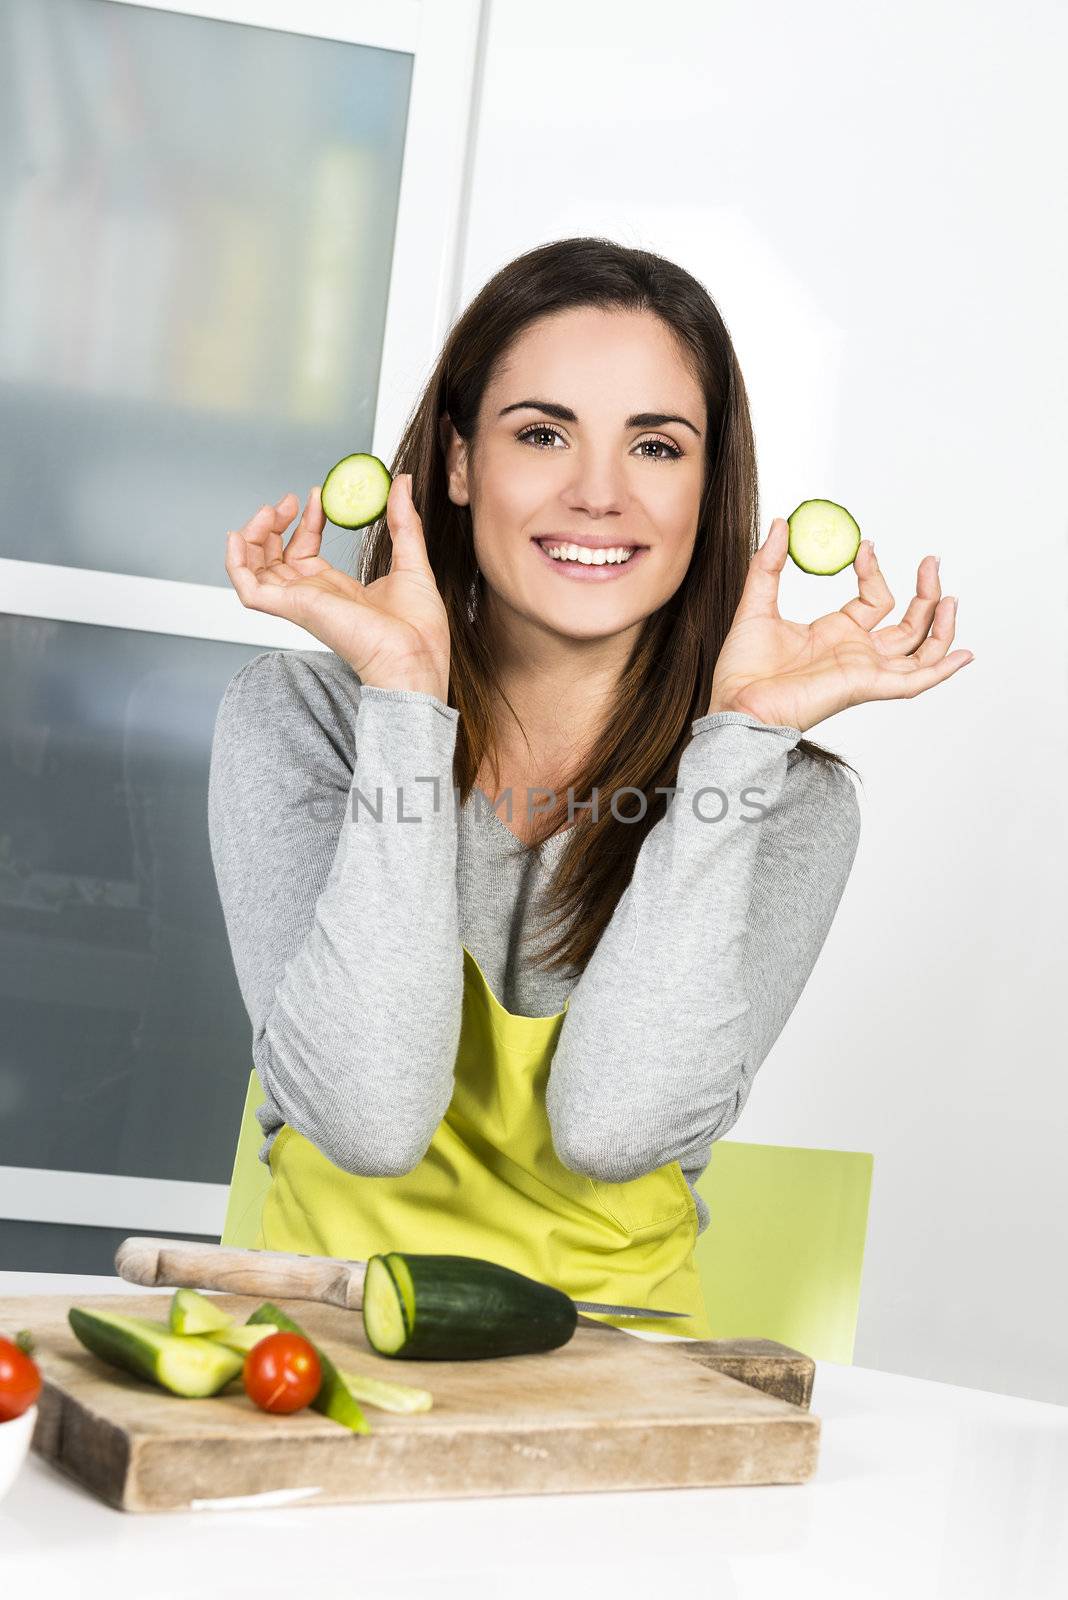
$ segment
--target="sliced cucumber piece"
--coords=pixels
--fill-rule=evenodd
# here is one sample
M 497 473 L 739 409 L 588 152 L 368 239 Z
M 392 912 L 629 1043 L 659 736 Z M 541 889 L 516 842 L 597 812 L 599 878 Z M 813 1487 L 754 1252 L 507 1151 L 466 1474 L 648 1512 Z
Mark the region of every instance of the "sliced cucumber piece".
M 802 570 L 815 575 L 831 575 L 841 570 L 855 559 L 861 540 L 859 525 L 843 506 L 825 499 L 810 499 L 801 503 L 787 520 L 789 528 L 788 553 Z
M 339 1373 L 349 1390 L 358 1400 L 391 1412 L 405 1414 L 427 1411 L 432 1408 L 432 1393 L 425 1389 L 401 1384 L 339 1369 Z
M 370 1433 L 371 1429 L 355 1397 L 348 1388 L 341 1374 L 324 1350 L 306 1334 L 299 1324 L 271 1302 L 264 1302 L 247 1320 L 247 1325 L 273 1324 L 275 1328 L 298 1334 L 313 1344 L 320 1362 L 322 1380 L 317 1396 L 311 1403 L 312 1407 L 324 1415 L 358 1433 Z
M 363 1322 L 368 1341 L 378 1354 L 406 1359 L 476 1359 L 544 1351 L 561 1346 L 571 1338 L 578 1324 L 575 1303 L 563 1292 L 496 1263 L 463 1256 L 391 1252 L 369 1258 L 363 1292 Z
M 69 1323 L 80 1342 L 104 1361 L 152 1381 L 176 1395 L 189 1399 L 215 1395 L 242 1370 L 244 1357 L 210 1339 L 196 1335 L 174 1334 L 162 1323 L 105 1310 L 71 1307 L 68 1312 Z
M 233 1316 L 215 1305 L 211 1299 L 190 1288 L 178 1288 L 172 1298 L 169 1316 L 170 1331 L 177 1334 L 194 1335 L 211 1332 L 231 1326 L 235 1320 Z
M 335 525 L 351 529 L 357 529 L 371 524 L 381 516 L 385 509 L 392 480 L 391 475 L 380 458 L 364 453 L 355 453 L 345 457 L 329 470 L 321 487 L 320 496 L 324 514 Z
M 385 1258 L 392 1278 L 399 1294 L 406 1327 L 410 1336 L 415 1324 L 415 1291 L 410 1269 L 404 1256 L 398 1252 L 388 1252 Z

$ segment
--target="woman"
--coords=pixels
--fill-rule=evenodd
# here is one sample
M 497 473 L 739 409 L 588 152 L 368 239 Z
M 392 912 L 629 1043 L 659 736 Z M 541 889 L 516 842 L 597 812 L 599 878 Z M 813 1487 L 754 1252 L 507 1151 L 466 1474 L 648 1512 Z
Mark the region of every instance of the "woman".
M 802 735 L 845 706 L 924 693 L 972 658 L 951 644 L 956 603 L 941 596 L 936 558 L 925 556 L 903 621 L 878 628 L 895 603 L 867 539 L 855 558 L 859 596 L 808 625 L 780 618 L 776 603 L 788 532 L 781 517 L 758 546 L 755 455 L 744 384 L 727 330 L 704 287 L 671 261 L 601 239 L 576 237 L 534 249 L 497 272 L 454 326 L 398 449 L 385 518 L 367 531 L 358 581 L 320 555 L 325 520 L 315 488 L 287 545 L 282 544 L 299 504 L 290 494 L 227 536 L 226 570 L 244 606 L 294 620 L 328 649 L 260 653 L 228 685 L 215 730 L 209 799 L 212 851 L 240 987 L 251 1018 L 270 1184 L 259 1242 L 265 1247 L 358 1258 L 389 1248 L 473 1255 L 498 1261 L 585 1299 L 683 1311 L 683 1319 L 629 1324 L 709 1337 L 692 1247 L 709 1214 L 695 1188 L 714 1141 L 730 1131 L 811 970 L 837 908 L 857 847 L 860 809 L 843 761 Z

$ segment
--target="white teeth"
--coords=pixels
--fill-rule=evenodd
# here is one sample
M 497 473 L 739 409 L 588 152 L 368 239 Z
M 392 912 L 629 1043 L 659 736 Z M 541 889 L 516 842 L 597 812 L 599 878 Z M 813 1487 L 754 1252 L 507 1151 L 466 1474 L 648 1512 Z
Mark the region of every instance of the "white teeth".
M 580 564 L 591 565 L 616 564 L 628 561 L 633 553 L 632 547 L 608 547 L 595 550 L 573 544 L 565 545 L 555 545 L 543 544 L 542 548 L 554 559 L 575 561 Z

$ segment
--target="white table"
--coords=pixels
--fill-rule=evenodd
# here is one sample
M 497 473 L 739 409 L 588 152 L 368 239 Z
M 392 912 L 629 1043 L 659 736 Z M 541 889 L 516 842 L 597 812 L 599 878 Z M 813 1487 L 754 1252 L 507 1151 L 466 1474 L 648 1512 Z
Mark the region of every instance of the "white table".
M 1068 1408 L 819 1361 L 811 1409 L 823 1420 L 818 1475 L 806 1485 L 490 1498 L 331 1507 L 131 1515 L 108 1507 L 33 1453 L 0 1508 L 0 1594 L 44 1600 L 63 1593 L 85 1600 L 192 1600 L 275 1595 L 291 1600 L 428 1600 L 561 1600 L 646 1596 L 653 1600 L 863 1600 L 1064 1600 L 1068 1593 Z M 0 1272 L 0 1295 L 148 1293 L 118 1278 Z

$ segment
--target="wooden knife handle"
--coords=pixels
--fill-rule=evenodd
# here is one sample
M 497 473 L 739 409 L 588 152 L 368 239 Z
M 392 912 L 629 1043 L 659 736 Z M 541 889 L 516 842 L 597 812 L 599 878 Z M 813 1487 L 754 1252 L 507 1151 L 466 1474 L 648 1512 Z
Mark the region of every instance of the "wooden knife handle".
M 366 1263 L 292 1253 L 249 1249 L 147 1236 L 130 1236 L 121 1242 L 114 1259 L 117 1274 L 137 1284 L 216 1289 L 238 1294 L 268 1297 L 274 1296 L 320 1301 L 351 1309 L 361 1308 Z

